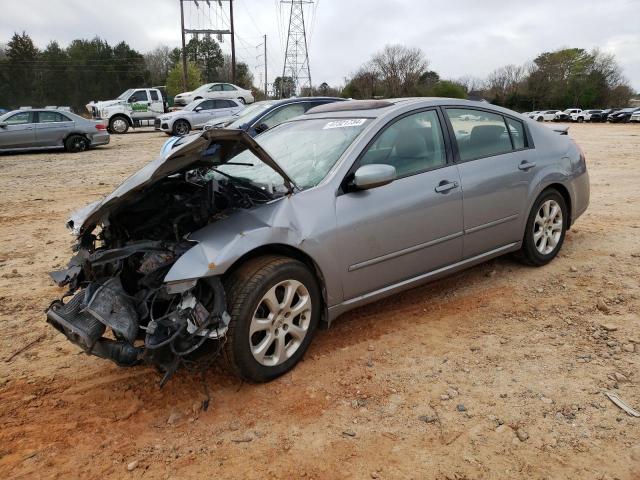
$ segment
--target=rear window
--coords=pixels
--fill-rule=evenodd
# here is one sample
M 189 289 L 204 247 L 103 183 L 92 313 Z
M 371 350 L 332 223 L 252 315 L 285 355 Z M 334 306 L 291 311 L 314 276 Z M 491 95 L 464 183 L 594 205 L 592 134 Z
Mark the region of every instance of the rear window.
M 500 115 L 483 111 L 464 109 L 451 108 L 446 110 L 454 131 L 459 153 L 460 160 L 465 161 L 507 153 L 513 150 L 509 133 L 507 129 L 504 117 Z M 472 116 L 473 120 L 463 120 Z
M 155 101 L 159 100 L 159 98 L 156 90 L 152 90 L 150 91 L 151 99 Z
M 38 123 L 47 123 L 62 122 L 71 121 L 67 117 L 57 112 L 45 111 L 39 111 L 38 114 Z

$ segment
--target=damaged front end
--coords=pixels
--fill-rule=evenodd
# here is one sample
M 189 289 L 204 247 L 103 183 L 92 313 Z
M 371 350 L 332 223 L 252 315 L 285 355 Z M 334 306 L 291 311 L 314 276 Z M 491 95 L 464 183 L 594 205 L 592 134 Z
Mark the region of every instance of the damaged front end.
M 246 209 L 283 195 L 216 174 L 216 166 L 249 147 L 260 160 L 265 153 L 254 151 L 242 132 L 205 132 L 163 158 L 155 160 L 130 178 L 103 200 L 90 205 L 71 218 L 69 225 L 78 238 L 74 255 L 66 269 L 50 273 L 57 285 L 69 288 L 63 299 L 52 302 L 47 312 L 47 321 L 86 353 L 110 360 L 121 366 L 133 366 L 142 362 L 156 365 L 165 375 L 163 383 L 184 363 L 203 353 L 218 354 L 231 318 L 226 311 L 225 292 L 220 277 L 203 275 L 201 268 L 174 281 L 166 281 L 166 276 L 182 255 L 199 244 L 188 239 L 190 234 L 240 209 Z M 214 141 L 221 144 L 217 158 L 204 161 L 200 153 Z

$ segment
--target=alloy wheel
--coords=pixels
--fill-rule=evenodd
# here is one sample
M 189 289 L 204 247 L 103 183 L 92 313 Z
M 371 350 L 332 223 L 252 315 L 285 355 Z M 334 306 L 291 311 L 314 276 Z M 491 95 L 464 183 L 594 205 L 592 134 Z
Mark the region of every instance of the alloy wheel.
M 297 280 L 290 279 L 278 283 L 267 291 L 258 304 L 251 321 L 249 335 L 249 340 L 251 352 L 255 360 L 263 366 L 274 366 L 282 364 L 294 354 L 303 342 L 308 332 L 312 316 L 312 305 L 310 293 L 305 285 Z
M 184 121 L 180 120 L 181 121 L 177 121 L 174 127 L 174 130 L 177 135 L 183 136 L 188 134 L 190 129 L 188 124 Z
M 562 210 L 559 204 L 554 200 L 549 199 L 540 205 L 534 221 L 533 236 L 534 244 L 538 252 L 543 255 L 548 255 L 554 251 L 558 244 L 561 238 L 563 229 L 563 221 Z

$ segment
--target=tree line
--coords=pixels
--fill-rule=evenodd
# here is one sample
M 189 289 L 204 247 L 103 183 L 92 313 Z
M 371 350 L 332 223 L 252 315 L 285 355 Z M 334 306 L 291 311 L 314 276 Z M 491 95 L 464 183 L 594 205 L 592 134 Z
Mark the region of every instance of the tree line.
M 442 80 L 437 72 L 429 69 L 429 63 L 422 50 L 399 45 L 388 45 L 360 67 L 347 81 L 341 92 L 342 96 L 360 99 L 423 96 L 484 99 L 492 103 L 517 110 L 533 110 L 576 107 L 586 108 L 625 107 L 634 93 L 612 54 L 603 53 L 596 49 L 590 52 L 579 48 L 566 48 L 550 52 L 544 52 L 522 66 L 509 65 L 496 69 L 485 79 L 469 76 L 457 79 Z
M 172 96 L 183 91 L 181 49 L 162 46 L 143 54 L 132 48 L 124 41 L 113 46 L 101 38 L 72 40 L 65 49 L 56 41 L 52 41 L 41 51 L 26 32 L 16 33 L 6 45 L 0 45 L 0 108 L 16 108 L 20 106 L 70 106 L 80 112 L 89 101 L 114 98 L 129 88 L 152 86 L 167 86 L 167 93 Z M 228 55 L 224 55 L 218 43 L 211 37 L 192 37 L 185 48 L 188 62 L 188 88 L 193 89 L 206 82 L 231 81 L 231 62 Z M 239 62 L 236 66 L 236 84 L 246 88 L 252 88 L 253 78 L 246 63 Z
M 387 45 L 356 70 L 340 88 L 324 83 L 298 93 L 303 96 L 321 95 L 360 99 L 426 96 L 461 98 L 483 98 L 495 104 L 518 110 L 533 110 L 574 107 L 589 108 L 626 106 L 634 93 L 612 54 L 575 48 L 568 48 L 543 53 L 521 66 L 509 65 L 496 69 L 485 79 L 469 76 L 456 79 L 444 79 L 431 68 L 423 50 L 400 45 Z M 114 98 L 128 88 L 166 85 L 169 97 L 183 91 L 181 49 L 162 45 L 143 55 L 124 42 L 112 46 L 100 38 L 73 40 L 65 49 L 53 40 L 41 51 L 26 32 L 16 33 L 6 45 L 0 45 L 0 107 L 63 105 L 82 111 L 88 101 Z M 186 46 L 188 90 L 213 81 L 231 82 L 231 58 L 224 54 L 216 40 L 209 36 L 191 37 Z M 237 62 L 235 83 L 244 88 L 252 89 L 257 100 L 265 98 L 265 93 L 253 86 L 253 77 L 246 63 Z M 294 81 L 289 77 L 276 77 L 271 95 L 277 98 L 286 98 L 295 94 Z

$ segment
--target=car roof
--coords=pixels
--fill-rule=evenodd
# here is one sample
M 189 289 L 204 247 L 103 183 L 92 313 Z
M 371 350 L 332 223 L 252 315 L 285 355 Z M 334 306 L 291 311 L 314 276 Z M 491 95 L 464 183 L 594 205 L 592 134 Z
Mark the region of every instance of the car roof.
M 484 102 L 480 102 L 473 100 L 467 100 L 439 97 L 416 97 L 414 98 L 399 98 L 380 100 L 350 100 L 337 104 L 332 104 L 324 105 L 310 109 L 304 116 L 307 118 L 323 118 L 330 117 L 341 118 L 339 117 L 352 118 L 355 116 L 366 118 L 378 118 L 403 109 L 408 106 L 412 106 L 416 108 L 429 107 L 442 105 L 458 107 L 465 108 L 463 107 L 486 109 L 511 115 L 516 112 Z

